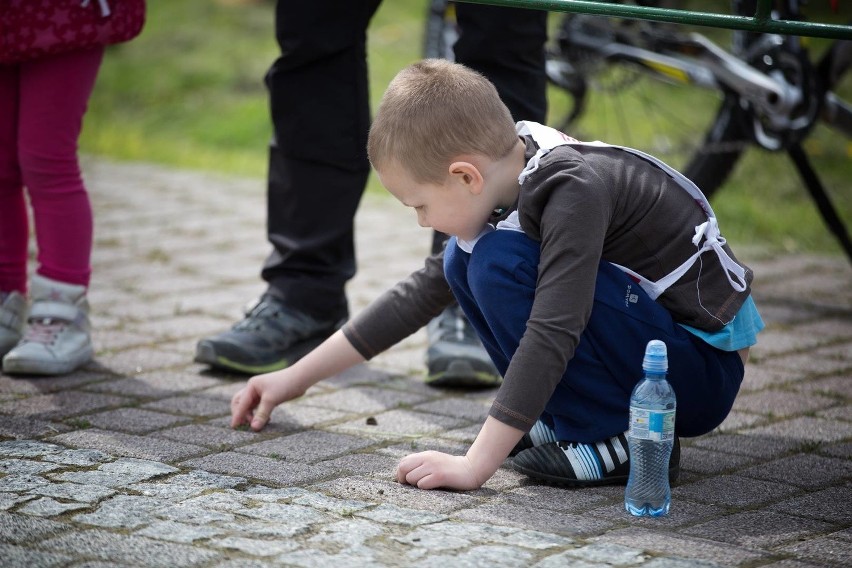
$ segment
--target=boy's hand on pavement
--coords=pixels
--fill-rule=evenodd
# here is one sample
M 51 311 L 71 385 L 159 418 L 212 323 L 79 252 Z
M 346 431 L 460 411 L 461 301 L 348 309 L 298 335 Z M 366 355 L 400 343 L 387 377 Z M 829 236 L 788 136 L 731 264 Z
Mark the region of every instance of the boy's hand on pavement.
M 261 431 L 269 421 L 272 410 L 281 403 L 302 396 L 305 391 L 296 385 L 296 381 L 287 380 L 286 375 L 279 371 L 252 377 L 244 388 L 240 390 L 232 397 L 231 406 L 232 417 L 231 426 L 235 428 L 243 424 L 249 424 L 253 431 Z
M 398 467 L 397 474 L 398 482 L 412 485 L 422 489 L 446 488 L 461 490 L 470 490 L 477 489 L 483 484 L 476 477 L 473 466 L 466 456 L 455 456 L 435 451 L 427 451 L 409 455 L 402 459 Z

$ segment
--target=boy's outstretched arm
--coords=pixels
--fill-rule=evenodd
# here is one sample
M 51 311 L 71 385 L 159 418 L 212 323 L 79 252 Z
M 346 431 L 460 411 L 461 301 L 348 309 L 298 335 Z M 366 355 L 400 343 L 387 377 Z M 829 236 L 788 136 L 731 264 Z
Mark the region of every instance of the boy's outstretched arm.
M 445 488 L 464 490 L 477 489 L 490 479 L 523 436 L 523 431 L 507 425 L 490 416 L 486 420 L 479 434 L 465 456 L 456 456 L 434 451 L 428 451 L 409 455 L 402 459 L 397 469 L 397 480 L 401 483 L 407 483 L 422 489 Z
M 302 396 L 309 387 L 324 379 L 335 375 L 365 360 L 345 337 L 342 331 L 338 331 L 325 341 L 290 367 L 281 370 L 252 377 L 245 386 L 232 397 L 231 406 L 232 415 L 231 426 L 235 428 L 245 423 L 249 424 L 253 430 L 259 431 L 268 423 L 272 410 L 281 403 Z

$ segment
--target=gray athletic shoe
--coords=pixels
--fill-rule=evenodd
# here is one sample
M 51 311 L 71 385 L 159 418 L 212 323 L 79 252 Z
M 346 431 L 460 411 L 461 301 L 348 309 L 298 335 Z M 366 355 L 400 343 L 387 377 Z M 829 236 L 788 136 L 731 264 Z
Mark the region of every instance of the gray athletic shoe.
M 42 375 L 58 375 L 72 372 L 92 359 L 93 353 L 89 325 L 89 305 L 86 298 L 86 287 L 57 281 L 35 274 L 33 278 L 31 288 L 32 304 L 23 338 L 3 358 L 3 372 L 7 374 Z
M 219 369 L 254 375 L 273 371 L 287 367 L 316 347 L 341 327 L 346 320 L 346 315 L 332 320 L 318 320 L 305 314 L 295 311 L 273 296 L 265 294 L 247 313 L 244 319 L 225 332 L 200 340 L 196 348 L 195 361 Z
M 495 387 L 501 384 L 502 378 L 482 345 L 473 329 L 459 306 L 455 305 L 448 308 L 428 324 L 427 329 L 429 341 L 426 357 L 428 373 L 426 382 L 429 386 L 473 389 Z
M 14 347 L 19 342 L 22 337 L 27 310 L 27 302 L 25 297 L 16 291 L 5 293 L 0 293 L 0 359 Z

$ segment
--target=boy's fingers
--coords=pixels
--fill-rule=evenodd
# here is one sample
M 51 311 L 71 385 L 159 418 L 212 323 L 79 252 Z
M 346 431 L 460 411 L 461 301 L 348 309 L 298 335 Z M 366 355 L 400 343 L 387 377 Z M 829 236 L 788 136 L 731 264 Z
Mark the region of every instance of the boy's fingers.
M 261 430 L 268 422 L 270 418 L 271 412 L 275 405 L 261 398 L 260 402 L 254 412 L 251 422 L 251 428 L 256 431 Z
M 249 384 L 235 394 L 231 402 L 232 415 L 231 426 L 235 428 L 248 421 L 249 411 L 254 403 L 255 397 L 253 389 Z

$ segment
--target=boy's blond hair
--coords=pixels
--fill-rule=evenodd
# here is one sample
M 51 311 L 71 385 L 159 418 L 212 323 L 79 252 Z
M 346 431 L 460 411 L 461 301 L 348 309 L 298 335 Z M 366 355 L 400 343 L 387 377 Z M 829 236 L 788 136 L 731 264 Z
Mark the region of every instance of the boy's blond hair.
M 505 157 L 518 141 L 510 112 L 500 99 L 493 84 L 480 74 L 462 65 L 438 59 L 426 59 L 404 69 L 392 80 L 383 97 L 370 131 L 368 145 L 368 154 L 373 167 L 380 171 L 384 166 L 394 163 L 402 167 L 419 183 L 440 183 L 446 178 L 448 165 L 458 156 L 474 154 L 497 160 Z

